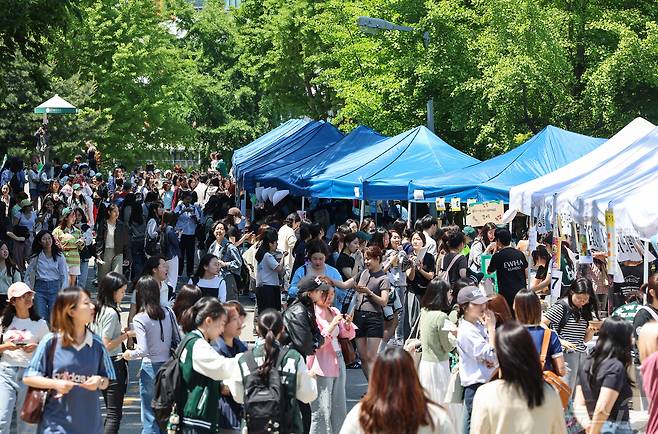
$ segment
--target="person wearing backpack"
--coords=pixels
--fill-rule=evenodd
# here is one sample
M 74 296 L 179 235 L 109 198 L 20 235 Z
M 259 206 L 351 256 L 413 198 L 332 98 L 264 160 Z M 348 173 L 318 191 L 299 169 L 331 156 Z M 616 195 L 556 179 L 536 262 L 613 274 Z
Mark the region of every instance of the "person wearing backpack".
M 181 324 L 183 331 L 186 335 L 176 352 L 180 374 L 180 389 L 176 390 L 176 412 L 179 417 L 179 426 L 181 434 L 208 434 L 217 432 L 219 424 L 219 413 L 220 381 L 228 382 L 232 377 L 239 378 L 236 360 L 220 355 L 211 345 L 223 332 L 227 319 L 226 311 L 215 297 L 203 297 L 182 314 Z
M 244 404 L 247 433 L 258 433 L 278 430 L 282 434 L 300 434 L 304 432 L 299 402 L 308 404 L 317 398 L 317 387 L 316 380 L 308 370 L 303 356 L 296 350 L 279 344 L 279 340 L 283 334 L 284 324 L 282 314 L 273 309 L 266 309 L 260 313 L 257 327 L 260 338 L 255 347 L 240 356 L 238 362 L 240 377 L 228 382 L 229 387 L 236 402 Z
M 598 310 L 597 301 L 593 291 L 592 282 L 586 278 L 580 278 L 572 283 L 566 297 L 560 300 L 549 308 L 542 319 L 542 323 L 550 327 L 557 332 L 564 351 L 564 358 L 569 369 L 564 379 L 573 392 L 577 382 L 578 372 L 585 359 L 586 349 L 585 343 L 591 339 L 598 328 L 590 324 Z
M 451 230 L 446 233 L 447 246 L 449 250 L 443 257 L 437 275 L 440 278 L 446 281 L 451 285 L 461 278 L 466 278 L 467 276 L 468 259 L 464 255 L 460 254 L 464 247 L 465 241 L 465 237 L 463 232 L 455 230 Z
M 178 280 L 179 260 L 181 253 L 181 251 L 178 237 L 174 228 L 177 217 L 175 213 L 169 211 L 165 211 L 162 217 L 162 224 L 160 230 L 160 236 L 161 250 L 168 266 L 168 275 L 167 282 L 175 290 L 178 285 Z

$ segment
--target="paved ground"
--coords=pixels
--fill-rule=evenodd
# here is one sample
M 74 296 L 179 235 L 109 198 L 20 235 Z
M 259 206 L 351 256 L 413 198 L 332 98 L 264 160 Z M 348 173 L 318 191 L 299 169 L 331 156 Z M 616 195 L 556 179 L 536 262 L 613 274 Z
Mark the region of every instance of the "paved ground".
M 140 361 L 131 361 L 129 364 L 129 376 L 130 380 L 127 394 L 124 400 L 124 414 L 120 430 L 120 434 L 135 434 L 141 431 L 139 388 L 139 382 L 138 377 Z M 366 391 L 367 385 L 365 378 L 360 369 L 347 369 L 347 388 L 348 410 L 352 408 Z M 252 333 L 253 315 L 254 305 L 246 296 L 240 299 L 248 313 L 245 323 L 246 325 L 242 333 L 241 338 L 248 342 L 254 342 L 254 337 Z M 128 294 L 124 299 L 122 306 L 124 311 L 123 322 L 127 321 L 127 315 L 130 297 Z M 105 409 L 102 403 L 100 408 Z

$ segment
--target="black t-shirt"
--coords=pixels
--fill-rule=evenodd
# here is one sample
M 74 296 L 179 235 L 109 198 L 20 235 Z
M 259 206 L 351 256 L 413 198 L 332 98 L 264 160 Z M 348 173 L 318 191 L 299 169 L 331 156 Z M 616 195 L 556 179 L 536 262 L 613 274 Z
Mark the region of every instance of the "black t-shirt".
M 354 258 L 342 252 L 341 252 L 336 260 L 335 267 L 339 272 L 343 280 L 344 281 L 348 280 L 348 276 L 343 273 L 343 268 L 353 269 L 355 262 Z
M 626 296 L 633 291 L 638 291 L 643 283 L 644 273 L 643 268 L 643 264 L 633 265 L 635 266 L 624 265 L 623 263 L 619 265 L 624 278 L 624 282 L 614 284 L 615 288 L 615 292 L 622 294 Z
M 528 263 L 524 254 L 516 249 L 511 247 L 505 247 L 494 254 L 488 266 L 488 273 L 497 272 L 498 287 L 500 294 L 504 296 L 511 308 L 513 304 L 514 297 L 518 291 L 526 287 L 526 276 L 525 271 L 528 267 Z
M 608 421 L 629 421 L 629 413 L 628 402 L 632 396 L 632 392 L 623 363 L 617 359 L 609 359 L 602 362 L 597 371 L 593 384 L 590 384 L 589 377 L 589 372 L 593 362 L 593 357 L 588 357 L 581 367 L 577 383 L 581 385 L 589 416 L 593 416 L 595 407 L 602 387 L 606 387 L 619 392 L 619 396 L 615 402 L 608 417 Z
M 300 239 L 296 243 L 293 249 L 294 260 L 293 265 L 291 272 L 291 278 L 299 267 L 303 266 L 305 262 L 306 258 L 306 242 Z
M 544 280 L 546 277 L 548 273 L 548 269 L 547 266 L 541 265 L 537 268 L 537 271 L 535 277 L 536 279 L 540 280 Z
M 465 256 L 461 255 L 461 258 L 454 263 L 450 269 L 449 274 L 449 283 L 452 284 L 459 280 L 460 276 L 460 269 L 467 269 L 468 265 L 468 260 Z M 444 257 L 440 269 L 443 271 L 447 270 L 454 258 L 458 253 L 448 252 Z
M 429 281 L 417 271 L 416 272 L 413 280 L 408 280 L 407 283 L 409 291 L 421 297 L 424 295 Z M 433 255 L 429 253 L 426 253 L 423 258 L 422 263 L 422 267 L 425 272 L 433 272 L 436 266 L 436 262 Z

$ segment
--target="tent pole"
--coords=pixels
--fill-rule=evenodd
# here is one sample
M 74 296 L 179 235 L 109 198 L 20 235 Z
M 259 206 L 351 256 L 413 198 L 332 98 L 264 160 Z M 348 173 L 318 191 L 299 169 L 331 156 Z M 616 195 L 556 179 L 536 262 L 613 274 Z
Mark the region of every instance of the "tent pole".
M 412 220 L 412 202 L 410 201 L 408 201 L 407 210 L 407 224 L 408 228 L 411 228 L 412 226 L 411 222 Z
M 360 215 L 360 225 L 363 223 L 365 210 L 365 200 L 361 200 Z
M 644 242 L 644 271 L 644 282 L 648 282 L 649 274 L 649 242 L 648 240 Z
M 305 209 L 305 198 L 306 197 L 302 196 L 301 201 L 301 211 L 303 212 Z

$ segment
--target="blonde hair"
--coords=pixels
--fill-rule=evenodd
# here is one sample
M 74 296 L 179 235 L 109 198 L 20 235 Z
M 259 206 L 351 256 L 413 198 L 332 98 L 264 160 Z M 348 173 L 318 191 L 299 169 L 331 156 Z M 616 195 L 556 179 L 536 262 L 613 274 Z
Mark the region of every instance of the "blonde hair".
M 75 287 L 69 287 L 59 292 L 54 305 L 52 313 L 52 330 L 61 334 L 61 347 L 70 346 L 75 342 L 75 327 L 72 312 L 80 301 L 84 292 L 81 288 Z

